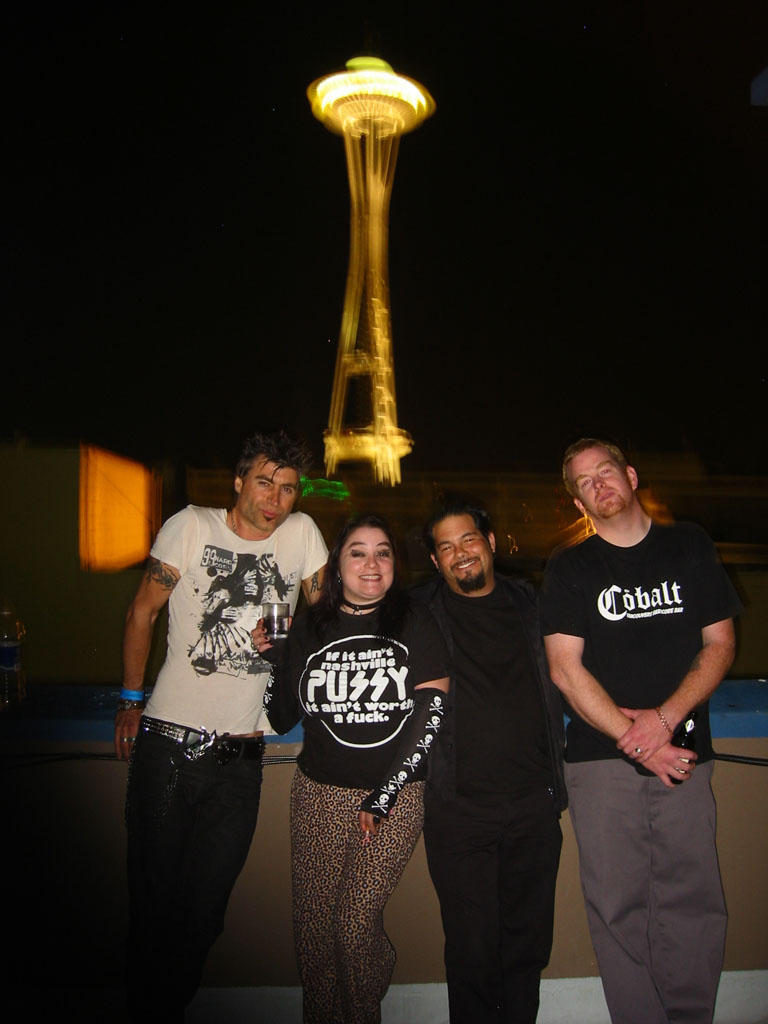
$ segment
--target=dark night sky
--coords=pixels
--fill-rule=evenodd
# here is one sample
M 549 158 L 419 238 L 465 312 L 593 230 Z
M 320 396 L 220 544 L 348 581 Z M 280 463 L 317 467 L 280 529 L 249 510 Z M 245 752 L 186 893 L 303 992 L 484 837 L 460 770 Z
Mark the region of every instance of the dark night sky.
M 342 143 L 312 117 L 304 91 L 309 82 L 368 50 L 424 84 L 437 100 L 437 114 L 401 144 L 390 219 L 390 280 L 400 423 L 417 441 L 403 468 L 554 469 L 565 444 L 582 433 L 604 433 L 631 447 L 696 451 L 713 470 L 768 473 L 765 452 L 768 108 L 749 108 L 749 82 L 768 62 L 768 18 L 756 4 L 732 5 L 724 16 L 702 3 L 355 5 L 256 5 L 222 0 L 204 13 L 179 5 L 75 3 L 42 3 L 5 18 L 3 61 L 13 86 L 6 115 L 6 352 L 0 440 L 67 443 L 84 439 L 145 460 L 186 459 L 197 465 L 231 464 L 242 436 L 256 428 L 284 425 L 305 435 L 322 454 L 347 263 L 348 195 Z

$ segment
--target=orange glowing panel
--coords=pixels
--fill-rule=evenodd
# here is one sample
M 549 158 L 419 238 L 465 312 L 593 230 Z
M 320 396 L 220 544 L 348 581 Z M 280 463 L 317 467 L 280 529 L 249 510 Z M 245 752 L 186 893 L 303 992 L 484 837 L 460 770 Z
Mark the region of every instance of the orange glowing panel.
M 157 476 L 141 464 L 99 448 L 80 445 L 79 515 L 79 549 L 81 568 L 92 571 L 116 571 L 143 561 L 148 555 L 153 537 L 159 526 L 160 504 L 160 488 Z

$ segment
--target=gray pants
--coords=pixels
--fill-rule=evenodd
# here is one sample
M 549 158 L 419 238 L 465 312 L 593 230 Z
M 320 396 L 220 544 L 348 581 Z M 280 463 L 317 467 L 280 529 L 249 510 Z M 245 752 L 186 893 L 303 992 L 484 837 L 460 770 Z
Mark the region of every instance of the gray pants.
M 722 963 L 727 919 L 715 846 L 715 805 L 710 782 L 714 765 L 710 762 L 694 769 L 691 779 L 669 790 L 655 777 L 643 777 L 623 761 L 607 760 L 565 765 L 570 813 L 579 847 L 581 878 L 591 935 L 613 1024 L 711 1024 Z

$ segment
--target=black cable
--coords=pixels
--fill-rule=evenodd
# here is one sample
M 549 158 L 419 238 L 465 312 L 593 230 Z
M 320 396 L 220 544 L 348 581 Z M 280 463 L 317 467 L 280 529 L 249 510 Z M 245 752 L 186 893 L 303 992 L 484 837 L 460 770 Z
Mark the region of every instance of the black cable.
M 60 752 L 56 753 L 36 752 L 26 752 L 17 754 L 3 754 L 0 758 L 0 766 L 7 768 L 30 767 L 62 761 L 89 760 L 118 761 L 114 753 L 107 754 L 80 752 Z M 16 762 L 10 765 L 11 761 Z
M 107 754 L 79 752 L 63 752 L 55 753 L 35 752 L 18 754 L 5 754 L 0 757 L 0 767 L 28 767 L 60 761 L 87 760 L 118 761 L 114 753 Z M 753 756 L 713 753 L 714 759 L 726 762 L 760 766 L 768 766 L 768 759 Z M 295 755 L 265 755 L 262 762 L 265 766 L 274 764 L 295 763 L 297 759 Z M 12 760 L 17 763 L 7 764 Z
M 768 766 L 768 759 L 743 755 L 734 755 L 714 753 L 714 758 L 718 760 L 729 762 L 761 766 Z
M 0 767 L 9 768 L 30 767 L 57 762 L 81 760 L 104 761 L 118 761 L 117 756 L 113 753 L 63 752 L 26 752 L 17 754 L 5 754 L 0 757 Z M 265 755 L 262 762 L 265 766 L 275 764 L 296 763 L 296 755 Z

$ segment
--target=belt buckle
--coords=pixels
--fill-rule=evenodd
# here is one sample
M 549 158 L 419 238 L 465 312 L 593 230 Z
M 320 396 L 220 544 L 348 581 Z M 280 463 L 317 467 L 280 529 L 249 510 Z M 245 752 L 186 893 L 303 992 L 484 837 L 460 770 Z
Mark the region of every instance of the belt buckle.
M 217 738 L 216 730 L 209 734 L 204 731 L 200 733 L 200 739 L 196 742 L 182 748 L 181 753 L 182 757 L 187 761 L 194 762 L 204 755 L 213 745 Z

